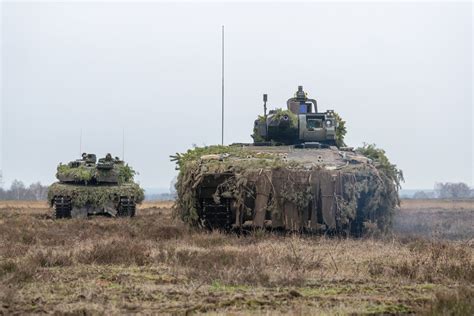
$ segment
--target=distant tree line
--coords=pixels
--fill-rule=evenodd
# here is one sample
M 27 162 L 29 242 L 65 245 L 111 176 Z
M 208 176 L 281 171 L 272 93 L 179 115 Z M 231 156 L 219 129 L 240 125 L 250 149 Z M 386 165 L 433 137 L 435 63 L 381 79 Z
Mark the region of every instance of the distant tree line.
M 453 183 L 447 182 L 445 183 L 436 183 L 432 192 L 420 191 L 416 192 L 413 196 L 414 199 L 465 199 L 474 198 L 474 190 L 469 187 L 466 183 L 458 182 L 460 183 Z
M 47 196 L 48 186 L 43 185 L 39 182 L 33 183 L 27 187 L 23 182 L 18 180 L 14 180 L 11 185 L 9 189 L 5 189 L 0 186 L 0 200 L 46 200 Z
M 445 183 L 436 183 L 433 191 L 416 191 L 412 197 L 414 199 L 474 199 L 474 189 L 471 189 L 465 182 L 453 183 L 447 182 Z M 5 189 L 0 186 L 0 200 L 47 200 L 48 185 L 42 185 L 39 181 L 26 186 L 22 181 L 14 180 L 9 189 Z M 173 183 L 170 187 L 171 193 L 149 194 L 146 195 L 146 200 L 174 200 L 176 197 L 176 191 L 174 190 Z M 2 184 L 2 180 L 1 169 L 0 172 L 0 184 Z
M 460 183 L 436 183 L 435 186 L 435 191 L 437 198 L 445 199 L 446 198 L 467 198 L 472 197 L 473 192 L 466 183 Z
M 145 194 L 145 200 L 150 201 L 166 201 L 175 200 L 176 198 L 176 194 L 175 192 L 173 193 L 168 193 L 150 194 Z

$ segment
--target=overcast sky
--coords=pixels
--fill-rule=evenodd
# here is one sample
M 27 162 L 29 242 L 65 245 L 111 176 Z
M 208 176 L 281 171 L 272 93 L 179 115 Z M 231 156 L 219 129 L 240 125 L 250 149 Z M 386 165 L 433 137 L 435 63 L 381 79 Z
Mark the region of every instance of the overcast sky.
M 441 3 L 265 3 L 257 4 L 179 3 L 21 3 L 3 2 L 1 9 L 1 165 L 6 185 L 13 180 L 53 182 L 57 164 L 78 158 L 80 133 L 82 128 L 82 151 L 118 155 L 122 155 L 122 130 L 125 129 L 125 158 L 140 174 L 137 178 L 144 187 L 167 188 L 176 173 L 168 155 L 187 150 L 192 144 L 207 145 L 220 143 L 220 47 L 221 25 L 226 25 L 225 143 L 250 142 L 254 118 L 262 112 L 262 93 L 268 93 L 270 107 L 282 107 L 300 84 L 318 101 L 320 110 L 335 109 L 348 123 L 347 143 L 352 146 L 374 143 L 385 149 L 393 162 L 403 169 L 406 180 L 404 188 L 432 188 L 436 181 L 462 181 L 473 186 L 472 5 L 468 2 L 459 4 Z

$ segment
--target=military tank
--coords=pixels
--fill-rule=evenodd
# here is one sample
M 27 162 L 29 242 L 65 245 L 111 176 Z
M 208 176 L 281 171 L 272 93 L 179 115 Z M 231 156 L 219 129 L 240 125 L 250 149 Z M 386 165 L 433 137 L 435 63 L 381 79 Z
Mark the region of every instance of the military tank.
M 105 214 L 116 217 L 134 217 L 136 212 L 136 205 L 142 202 L 144 198 L 144 191 L 133 180 L 135 171 L 123 161 L 117 157 L 113 158 L 111 154 L 107 154 L 104 158 L 97 159 L 96 155 L 83 153 L 81 158 L 65 164 L 60 163 L 57 168 L 56 176 L 59 181 L 50 186 L 48 192 L 48 199 L 54 211 L 55 218 L 73 218 L 86 217 L 90 215 Z
M 357 149 L 345 146 L 343 139 L 345 132 L 345 122 L 332 110 L 319 113 L 316 100 L 308 98 L 301 85 L 295 95 L 287 101 L 287 108 L 267 111 L 268 96 L 264 94 L 264 113 L 255 120 L 252 137 L 254 141 L 250 144 L 241 143 L 228 146 L 211 146 L 191 149 L 184 153 L 171 156 L 179 171 L 176 187 L 178 195 L 175 208 L 176 215 L 191 225 L 214 229 L 230 230 L 250 228 L 265 228 L 279 230 L 348 235 L 360 235 L 370 231 L 386 231 L 391 226 L 391 219 L 399 203 L 398 190 L 403 179 L 401 171 L 388 161 L 384 151 L 373 145 L 366 145 Z

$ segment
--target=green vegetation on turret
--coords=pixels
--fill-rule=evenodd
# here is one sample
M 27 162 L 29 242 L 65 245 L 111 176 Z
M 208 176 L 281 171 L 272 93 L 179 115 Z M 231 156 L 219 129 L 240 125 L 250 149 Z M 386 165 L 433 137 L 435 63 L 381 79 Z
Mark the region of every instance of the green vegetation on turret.
M 334 112 L 334 115 L 336 119 L 337 124 L 336 133 L 336 146 L 338 147 L 342 147 L 346 146 L 344 139 L 347 132 L 346 125 L 346 121 L 342 119 L 342 118 L 338 113 Z
M 273 142 L 278 143 L 286 143 L 291 140 L 294 141 L 298 136 L 298 118 L 295 114 L 288 110 L 276 109 L 270 119 L 270 125 L 268 128 L 268 133 L 273 136 Z M 277 129 L 273 130 L 272 122 L 278 122 L 284 118 L 282 117 L 288 117 L 289 126 L 284 129 Z M 265 140 L 258 132 L 256 126 L 254 126 L 253 133 L 251 136 L 255 142 L 265 142 Z M 265 122 L 265 116 L 260 115 L 256 118 L 260 122 Z
M 58 179 L 62 176 L 68 178 L 74 179 L 74 181 L 87 183 L 93 179 L 97 178 L 101 176 L 105 176 L 112 171 L 107 170 L 107 171 L 95 168 L 88 167 L 84 165 L 77 167 L 71 167 L 66 164 L 58 164 L 56 176 Z M 118 184 L 132 182 L 136 173 L 128 164 L 117 164 L 113 172 L 117 172 L 117 176 Z
M 276 121 L 281 119 L 285 115 L 290 118 L 290 125 L 287 130 L 285 135 L 281 135 L 280 138 L 285 139 L 295 139 L 298 134 L 298 119 L 296 115 L 289 110 L 277 109 L 275 115 L 272 119 Z M 344 139 L 347 132 L 346 123 L 338 113 L 334 112 L 334 115 L 337 122 L 336 135 L 336 147 L 342 147 L 346 146 Z M 259 134 L 256 126 L 254 126 L 252 136 L 254 143 L 265 142 L 265 139 Z M 265 122 L 265 118 L 262 114 L 257 117 L 257 121 L 262 123 Z
M 255 127 L 254 125 L 253 132 L 251 135 L 252 138 L 255 143 L 258 143 L 265 142 L 265 139 L 258 133 L 258 129 L 256 125 Z M 264 123 L 265 121 L 265 117 L 262 115 L 258 115 L 257 120 L 258 123 Z
M 297 115 L 296 115 L 289 110 L 277 109 L 276 108 L 273 118 L 276 121 L 280 121 L 283 117 L 287 116 L 289 119 L 291 129 L 292 128 L 296 128 L 297 130 L 298 123 L 298 119 Z

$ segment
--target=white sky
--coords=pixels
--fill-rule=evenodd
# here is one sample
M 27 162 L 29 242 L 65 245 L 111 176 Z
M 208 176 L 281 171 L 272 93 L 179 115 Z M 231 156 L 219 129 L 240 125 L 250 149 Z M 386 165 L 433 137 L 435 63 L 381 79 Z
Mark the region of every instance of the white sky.
M 224 23 L 226 30 L 226 143 L 251 141 L 250 135 L 255 117 L 262 112 L 262 93 L 269 93 L 269 107 L 282 107 L 300 84 L 317 100 L 321 110 L 334 109 L 348 121 L 348 145 L 357 146 L 364 142 L 375 143 L 386 150 L 389 156 L 405 173 L 406 181 L 404 188 L 431 188 L 436 181 L 463 181 L 473 186 L 472 19 L 472 3 L 453 3 L 270 3 L 141 3 L 108 1 L 80 3 L 1 2 L 1 146 L 0 165 L 7 185 L 13 180 L 53 182 L 57 163 L 76 159 L 79 154 L 79 135 L 82 128 L 82 151 L 122 155 L 122 129 L 125 128 L 125 158 L 140 174 L 138 179 L 144 187 L 167 188 L 176 171 L 168 156 L 185 150 L 193 145 L 220 143 L 220 28 Z

